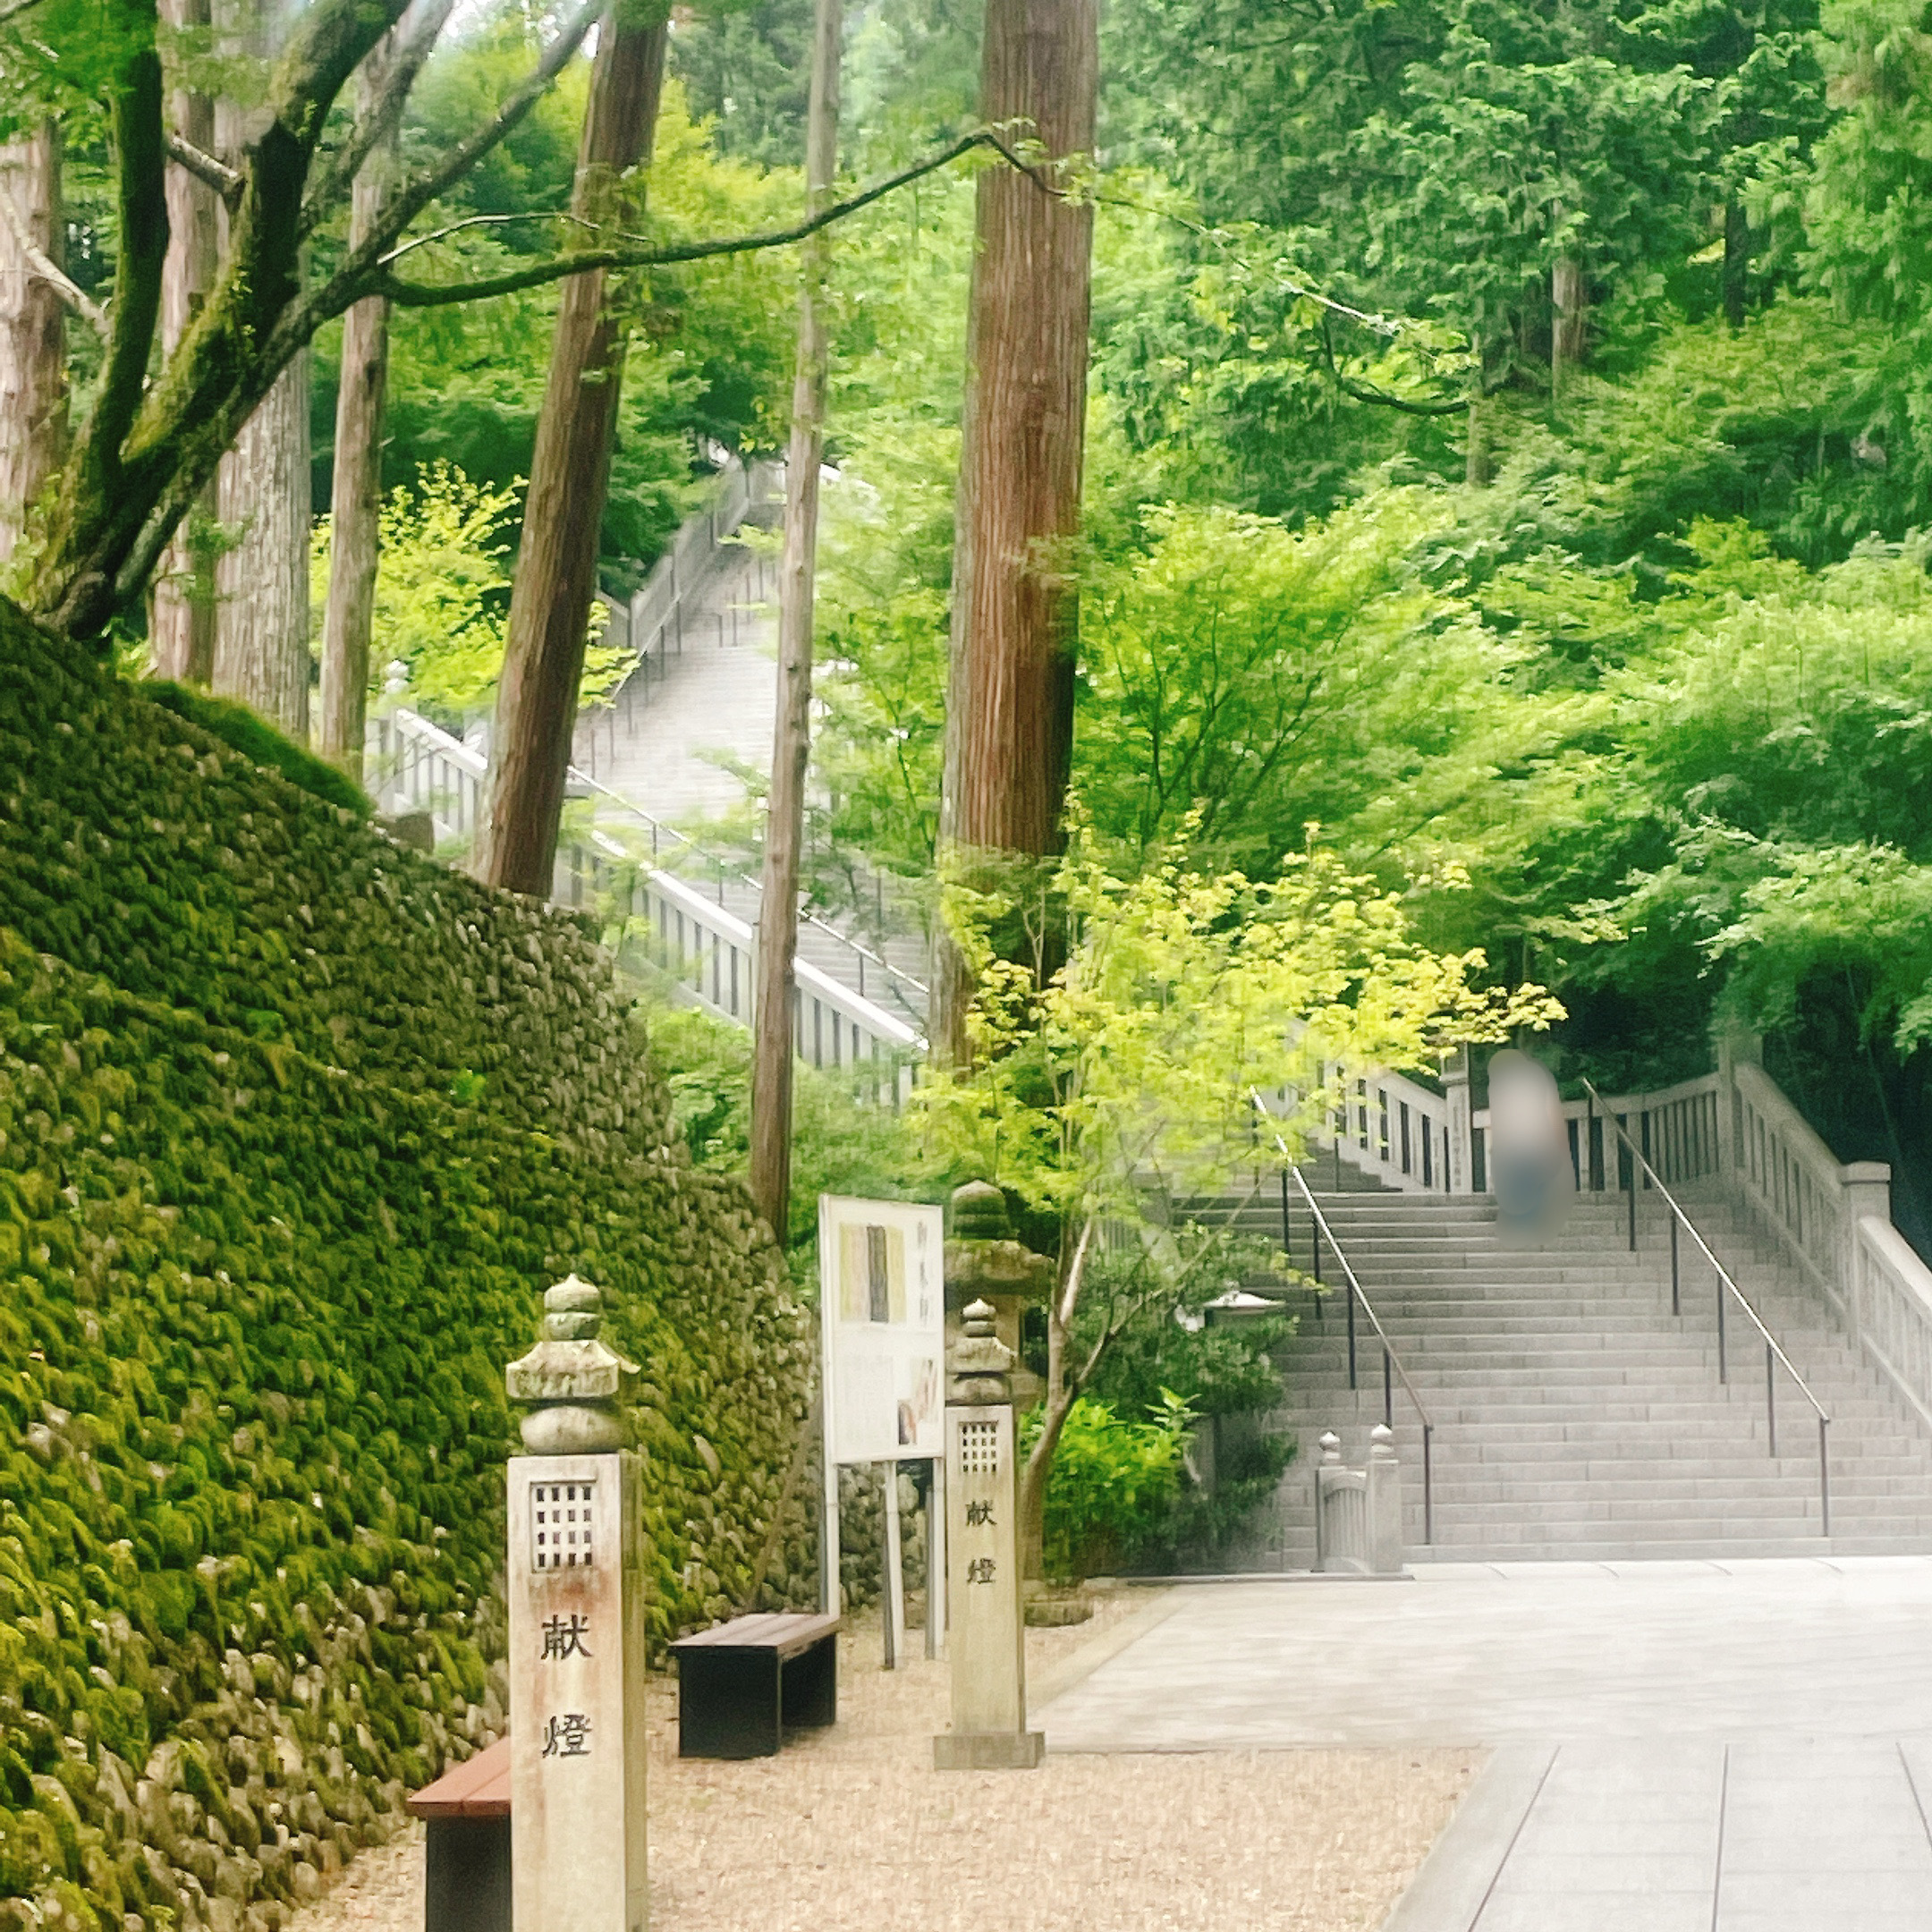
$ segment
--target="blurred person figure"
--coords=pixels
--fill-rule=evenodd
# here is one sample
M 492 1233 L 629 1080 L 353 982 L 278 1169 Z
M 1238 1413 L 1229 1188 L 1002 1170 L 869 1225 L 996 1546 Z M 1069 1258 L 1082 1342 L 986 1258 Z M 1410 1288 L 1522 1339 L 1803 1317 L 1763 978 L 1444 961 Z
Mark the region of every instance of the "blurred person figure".
M 1574 1189 L 1567 1131 L 1554 1077 L 1546 1068 L 1524 1053 L 1513 1048 L 1499 1051 L 1489 1062 L 1488 1171 L 1504 1238 L 1532 1239 L 1553 1233 Z

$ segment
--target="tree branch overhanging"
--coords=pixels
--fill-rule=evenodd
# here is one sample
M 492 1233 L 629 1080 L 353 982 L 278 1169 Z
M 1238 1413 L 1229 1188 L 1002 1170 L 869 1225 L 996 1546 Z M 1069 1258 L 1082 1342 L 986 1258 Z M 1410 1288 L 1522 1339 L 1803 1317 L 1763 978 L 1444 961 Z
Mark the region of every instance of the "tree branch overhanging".
M 381 64 L 377 96 L 369 108 L 357 119 L 346 140 L 310 182 L 304 194 L 300 232 L 306 238 L 339 207 L 351 191 L 356 176 L 370 154 L 399 126 L 407 98 L 453 8 L 454 0 L 414 0 L 387 39 L 367 55 L 365 64 Z
M 244 185 L 244 178 L 241 172 L 210 155 L 170 128 L 164 135 L 166 157 L 216 192 L 232 214 L 239 206 Z
M 989 130 L 976 130 L 916 162 L 785 227 L 743 235 L 676 243 L 654 243 L 642 236 L 621 236 L 617 245 L 578 250 L 490 277 L 444 284 L 416 283 L 394 276 L 389 265 L 417 249 L 467 227 L 508 219 L 555 219 L 558 216 L 472 217 L 392 250 L 377 263 L 370 279 L 342 298 L 342 307 L 365 294 L 378 294 L 405 308 L 442 306 L 517 292 L 590 271 L 665 266 L 757 251 L 798 242 L 979 148 L 992 149 L 1037 182 L 1039 176 Z M 335 312 L 334 293 L 328 313 Z
M 106 312 L 82 290 L 32 241 L 21 219 L 12 196 L 0 196 L 0 216 L 4 216 L 12 240 L 22 260 L 32 274 L 48 285 L 64 306 L 88 322 L 104 342 L 111 341 L 111 326 Z
M 1462 413 L 1470 407 L 1470 399 L 1466 394 L 1443 401 L 1424 402 L 1400 396 L 1347 377 L 1340 369 L 1334 347 L 1328 317 L 1325 315 L 1321 333 L 1324 359 L 1331 377 L 1343 394 L 1358 401 L 1425 418 L 1436 418 Z

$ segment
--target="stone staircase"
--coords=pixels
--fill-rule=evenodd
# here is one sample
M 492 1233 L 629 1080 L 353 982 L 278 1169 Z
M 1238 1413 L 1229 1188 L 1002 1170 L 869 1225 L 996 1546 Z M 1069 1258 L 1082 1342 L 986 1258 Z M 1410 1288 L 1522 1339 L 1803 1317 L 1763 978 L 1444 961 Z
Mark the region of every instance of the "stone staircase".
M 1735 1305 L 1727 1319 L 1730 1382 L 1718 1381 L 1715 1275 L 1684 1241 L 1681 1316 L 1671 1315 L 1668 1222 L 1655 1196 L 1640 1201 L 1637 1252 L 1629 1252 L 1623 1196 L 1578 1199 L 1558 1235 L 1541 1249 L 1505 1245 L 1488 1199 L 1345 1189 L 1317 1197 L 1433 1421 L 1433 1547 L 1425 1547 L 1421 1428 L 1397 1379 L 1394 1430 L 1402 1463 L 1410 1561 L 1745 1555 L 1932 1550 L 1932 1431 L 1835 1326 L 1821 1301 L 1779 1262 L 1742 1208 L 1707 1182 L 1681 1191 L 1686 1208 L 1830 1414 L 1831 1539 L 1821 1536 L 1817 1417 L 1788 1375 L 1776 1376 L 1776 1456 L 1767 1436 L 1765 1346 Z M 1358 1389 L 1349 1389 L 1343 1298 L 1339 1292 L 1299 1305 L 1300 1331 L 1277 1354 L 1291 1399 L 1269 1423 L 1295 1432 L 1301 1453 L 1230 1568 L 1307 1569 L 1315 1560 L 1311 1470 L 1323 1430 L 1337 1430 L 1347 1462 L 1360 1464 L 1384 1406 L 1382 1352 L 1365 1317 L 1358 1318 Z M 1290 1228 L 1295 1260 L 1307 1266 L 1310 1217 L 1297 1201 Z M 1279 1204 L 1247 1210 L 1256 1231 L 1281 1235 Z M 1333 1174 L 1318 1161 L 1309 1176 L 1318 1186 Z M 1324 1280 L 1341 1278 L 1326 1252 Z

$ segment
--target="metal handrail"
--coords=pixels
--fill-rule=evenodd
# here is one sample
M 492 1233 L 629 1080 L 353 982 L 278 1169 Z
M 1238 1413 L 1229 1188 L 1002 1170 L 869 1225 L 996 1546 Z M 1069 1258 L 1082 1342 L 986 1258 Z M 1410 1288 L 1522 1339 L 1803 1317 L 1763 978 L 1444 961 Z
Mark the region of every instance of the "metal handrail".
M 721 886 L 730 869 L 730 863 L 573 764 L 566 767 L 566 779 L 569 789 L 593 792 L 650 829 L 654 860 L 658 856 L 659 837 L 666 835 L 716 870 Z M 409 707 L 398 706 L 390 715 L 399 727 L 425 741 L 466 773 L 481 787 L 486 783 L 488 767 L 486 756 Z M 894 966 L 872 949 L 802 909 L 799 919 L 858 956 L 860 962 L 859 996 L 866 998 L 863 977 L 865 964 L 870 962 L 889 978 L 924 996 L 930 993 L 928 985 Z M 734 876 L 762 896 L 762 882 L 740 869 Z
M 1685 1230 L 1713 1268 L 1718 1283 L 1716 1301 L 1719 1380 L 1728 1385 L 1725 1322 L 1726 1294 L 1734 1297 L 1763 1339 L 1765 1347 L 1768 1453 L 1776 1456 L 1775 1368 L 1782 1364 L 1818 1418 L 1822 1534 L 1830 1537 L 1828 1432 L 1831 1418 L 1744 1293 L 1657 1172 L 1634 1138 L 1587 1077 L 1581 1082 L 1631 1157 L 1630 1192 L 1630 1248 L 1636 1250 L 1636 1203 L 1639 1167 L 1671 1210 L 1672 1303 L 1674 1314 L 1681 1312 L 1678 1228 Z
M 715 869 L 721 883 L 728 875 L 762 895 L 762 881 L 704 847 L 674 826 L 658 818 L 623 794 L 572 766 L 567 769 L 570 785 L 592 791 L 649 828 L 656 858 L 659 835 L 666 835 Z M 929 995 L 928 985 L 892 964 L 878 953 L 818 917 L 801 909 L 800 923 L 811 926 L 855 954 L 864 962 L 869 962 L 890 979 L 910 987 L 922 996 Z
M 1361 1287 L 1338 1239 L 1334 1234 L 1278 1131 L 1273 1135 L 1278 1150 L 1289 1162 L 1284 1173 L 1292 1175 L 1311 1215 L 1311 1274 L 1319 1284 L 1320 1238 L 1326 1233 L 1348 1284 L 1347 1335 L 1350 1390 L 1358 1390 L 1355 1306 L 1359 1301 L 1382 1345 L 1385 1426 L 1394 1428 L 1392 1374 L 1398 1378 L 1416 1411 L 1422 1428 L 1425 1545 L 1433 1546 L 1432 1419 L 1396 1353 L 1368 1297 Z M 1258 1092 L 1250 1089 L 1250 1097 L 1258 1114 L 1270 1119 Z

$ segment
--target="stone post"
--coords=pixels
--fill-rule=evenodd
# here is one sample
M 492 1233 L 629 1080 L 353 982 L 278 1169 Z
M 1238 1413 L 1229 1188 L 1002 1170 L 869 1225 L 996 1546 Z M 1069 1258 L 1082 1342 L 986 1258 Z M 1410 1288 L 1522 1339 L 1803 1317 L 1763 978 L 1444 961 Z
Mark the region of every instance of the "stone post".
M 1024 1628 L 1017 1529 L 1016 1443 L 1012 1391 L 1013 1352 L 996 1337 L 993 1306 L 977 1300 L 962 1311 L 961 1339 L 950 1352 L 946 1418 L 946 1499 L 952 1713 L 950 1728 L 933 1739 L 936 1769 L 1035 1768 L 1044 1757 L 1044 1733 L 1026 1729 Z
M 624 1450 L 618 1407 L 639 1371 L 598 1339 L 602 1302 L 598 1289 L 572 1276 L 546 1292 L 543 1339 L 506 1371 L 509 1399 L 531 1410 L 520 1425 L 525 1452 L 508 1462 L 508 1611 L 513 1927 L 516 1932 L 643 1932 L 648 1921 L 645 1783 L 645 1553 L 640 1526 L 638 1455 Z
M 1404 1557 L 1401 1470 L 1394 1446 L 1393 1433 L 1385 1424 L 1377 1423 L 1371 1431 L 1367 1470 L 1367 1514 L 1369 1540 L 1368 1566 L 1374 1575 L 1396 1575 L 1402 1571 Z
M 1740 1063 L 1761 1065 L 1762 1046 L 1759 1035 L 1731 1030 L 1717 1032 L 1715 1040 L 1717 1077 L 1717 1148 L 1720 1174 L 1728 1184 L 1735 1185 L 1736 1172 L 1744 1165 L 1744 1152 L 1739 1141 L 1741 1110 L 1734 1072 Z
M 1023 1412 L 1039 1402 L 1045 1385 L 1021 1360 L 1024 1312 L 1028 1305 L 1045 1306 L 1056 1280 L 1054 1263 L 1015 1240 L 1005 1198 L 997 1186 L 973 1181 L 956 1189 L 952 1198 L 948 1235 L 945 1244 L 945 1334 L 949 1354 L 962 1341 L 963 1311 L 972 1302 L 989 1309 L 996 1338 L 1011 1352 L 1010 1396 L 1016 1411 Z M 1042 1566 L 1037 1524 L 1021 1524 L 1021 1561 L 1025 1589 L 1038 1590 Z
M 1473 1140 L 1470 1055 L 1468 1047 L 1460 1047 L 1449 1058 L 1441 1074 L 1447 1101 L 1449 1143 L 1449 1168 L 1446 1191 L 1458 1195 L 1473 1192 Z
M 1841 1299 L 1853 1349 L 1859 1347 L 1864 1325 L 1860 1256 L 1861 1219 L 1870 1216 L 1891 1226 L 1890 1165 L 1883 1162 L 1852 1162 L 1842 1166 L 1842 1228 L 1839 1267 Z

